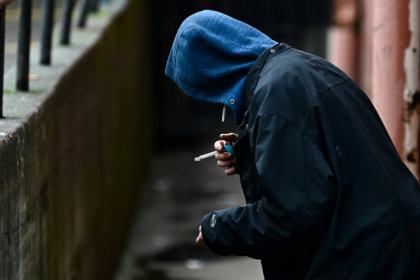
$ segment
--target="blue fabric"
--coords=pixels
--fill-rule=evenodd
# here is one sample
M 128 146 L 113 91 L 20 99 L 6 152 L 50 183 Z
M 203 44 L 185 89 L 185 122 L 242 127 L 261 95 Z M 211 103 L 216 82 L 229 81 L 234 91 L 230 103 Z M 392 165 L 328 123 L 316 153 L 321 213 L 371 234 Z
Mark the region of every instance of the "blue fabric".
M 206 10 L 194 14 L 184 20 L 177 33 L 167 62 L 165 74 L 173 80 L 185 93 L 194 98 L 202 101 L 223 104 L 232 110 L 235 118 L 235 123 L 240 123 L 244 110 L 245 83 L 248 72 L 260 54 L 265 50 L 277 44 L 277 43 L 258 30 L 242 22 L 215 11 Z

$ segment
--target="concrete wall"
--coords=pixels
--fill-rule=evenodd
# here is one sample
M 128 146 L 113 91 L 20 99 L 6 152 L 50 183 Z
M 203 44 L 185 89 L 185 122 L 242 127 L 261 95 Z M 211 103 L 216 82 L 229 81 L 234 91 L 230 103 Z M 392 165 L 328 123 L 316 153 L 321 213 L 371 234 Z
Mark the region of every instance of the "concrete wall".
M 110 279 L 117 263 L 135 201 L 147 168 L 150 151 L 152 121 L 151 117 L 148 37 L 147 30 L 147 10 L 146 1 L 136 0 L 129 1 L 113 0 L 114 8 L 106 8 L 89 19 L 87 30 L 73 31 L 71 47 L 55 46 L 53 56 L 53 64 L 50 68 L 38 66 L 35 51 L 31 71 L 39 77 L 30 83 L 31 93 L 22 93 L 13 91 L 14 75 L 13 70 L 8 75 L 4 101 L 5 119 L 0 120 L 0 279 Z

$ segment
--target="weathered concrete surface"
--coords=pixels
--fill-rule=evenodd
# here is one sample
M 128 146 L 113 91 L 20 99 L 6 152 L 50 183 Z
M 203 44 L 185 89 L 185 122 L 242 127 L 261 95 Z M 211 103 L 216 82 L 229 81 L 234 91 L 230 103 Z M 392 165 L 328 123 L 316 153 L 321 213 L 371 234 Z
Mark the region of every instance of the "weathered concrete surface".
M 72 45 L 68 47 L 56 46 L 53 55 L 53 65 L 49 67 L 38 67 L 35 49 L 31 73 L 39 75 L 37 80 L 30 82 L 31 93 L 14 92 L 14 72 L 10 72 L 6 82 L 4 102 L 5 119 L 0 121 L 0 279 L 110 279 L 116 266 L 137 194 L 147 168 L 151 139 L 150 77 L 148 67 L 147 1 L 134 0 L 130 1 L 112 0 L 113 7 L 106 7 L 88 20 L 88 29 L 72 32 Z

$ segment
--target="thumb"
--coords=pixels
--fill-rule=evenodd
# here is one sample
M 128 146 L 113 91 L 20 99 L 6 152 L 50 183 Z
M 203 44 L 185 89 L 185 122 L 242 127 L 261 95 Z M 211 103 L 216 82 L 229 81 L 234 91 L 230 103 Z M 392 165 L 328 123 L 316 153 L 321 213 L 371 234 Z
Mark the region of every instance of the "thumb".
M 238 134 L 232 133 L 228 133 L 226 134 L 220 134 L 220 138 L 223 140 L 232 142 L 236 141 L 237 135 Z

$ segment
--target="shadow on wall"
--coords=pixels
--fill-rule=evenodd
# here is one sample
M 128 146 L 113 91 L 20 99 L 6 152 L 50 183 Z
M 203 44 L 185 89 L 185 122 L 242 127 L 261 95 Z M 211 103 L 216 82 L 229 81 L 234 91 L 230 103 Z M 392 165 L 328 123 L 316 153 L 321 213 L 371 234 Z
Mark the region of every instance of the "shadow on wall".
M 258 1 L 250 0 L 180 0 L 176 1 L 168 0 L 152 2 L 152 32 L 155 53 L 153 57 L 155 94 L 154 98 L 157 142 L 158 151 L 182 147 L 186 145 L 193 145 L 216 140 L 220 132 L 236 131 L 233 121 L 233 115 L 229 113 L 225 124 L 221 123 L 222 106 L 218 104 L 209 104 L 191 99 L 181 92 L 171 80 L 164 75 L 165 65 L 174 37 L 179 26 L 184 19 L 195 12 L 206 9 L 217 10 L 252 25 L 268 35 L 275 40 L 312 53 L 324 57 L 326 32 L 330 17 L 330 0 L 311 1 L 307 0 L 290 1 L 286 0 L 262 0 Z

